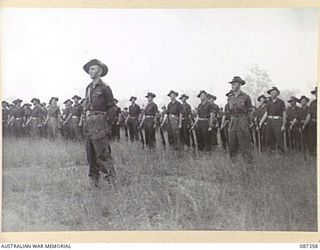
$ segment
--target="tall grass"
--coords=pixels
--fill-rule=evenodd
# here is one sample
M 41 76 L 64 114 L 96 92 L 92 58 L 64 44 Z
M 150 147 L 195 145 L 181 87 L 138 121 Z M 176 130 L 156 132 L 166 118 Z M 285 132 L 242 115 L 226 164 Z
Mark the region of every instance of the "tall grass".
M 138 143 L 123 142 L 111 144 L 117 173 L 117 183 L 115 189 L 110 189 L 101 179 L 102 187 L 96 190 L 90 189 L 88 183 L 88 168 L 83 144 L 73 142 L 21 139 L 3 139 L 3 231 L 48 231 L 71 230 L 260 230 L 317 231 L 316 160 L 309 157 L 305 162 L 302 155 L 279 156 L 275 155 L 255 155 L 255 171 L 248 176 L 240 156 L 238 164 L 231 164 L 227 153 L 220 149 L 210 154 L 196 154 L 184 151 L 179 153 L 164 150 L 159 144 L 156 151 L 142 150 Z

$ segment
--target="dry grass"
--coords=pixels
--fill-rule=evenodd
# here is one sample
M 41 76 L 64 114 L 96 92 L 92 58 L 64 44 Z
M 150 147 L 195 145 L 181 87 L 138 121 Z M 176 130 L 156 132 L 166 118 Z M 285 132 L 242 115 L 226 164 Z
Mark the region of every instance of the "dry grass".
M 89 189 L 87 176 L 88 170 L 83 145 L 63 141 L 51 142 L 46 140 L 36 141 L 25 139 L 4 139 L 3 180 L 3 231 L 49 231 L 72 230 L 264 230 L 317 231 L 316 170 L 316 159 L 303 160 L 302 155 L 288 156 L 266 155 L 256 156 L 256 171 L 251 177 L 251 182 L 247 183 L 243 164 L 240 159 L 238 164 L 232 165 L 227 154 L 219 150 L 211 154 L 194 155 L 191 151 L 178 154 L 163 150 L 159 144 L 157 152 L 142 150 L 139 144 L 120 142 L 112 145 L 117 174 L 117 187 L 112 191 L 103 184 L 101 189 L 93 191 Z

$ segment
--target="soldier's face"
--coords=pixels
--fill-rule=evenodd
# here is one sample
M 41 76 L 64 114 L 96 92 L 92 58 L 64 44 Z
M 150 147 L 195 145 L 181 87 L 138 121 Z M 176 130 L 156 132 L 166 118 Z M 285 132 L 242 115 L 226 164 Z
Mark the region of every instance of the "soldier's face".
M 273 91 L 272 90 L 270 94 L 271 98 L 274 98 L 278 96 L 278 91 L 274 90 Z
M 101 76 L 102 70 L 100 66 L 96 65 L 91 65 L 93 66 L 90 66 L 89 70 L 89 74 L 92 79 L 96 79 L 96 78 Z
M 176 95 L 172 93 L 171 95 L 170 93 L 170 100 L 173 101 L 176 99 Z
M 183 103 L 185 103 L 187 99 L 184 97 L 181 99 Z
M 148 98 L 148 102 L 150 102 L 154 99 L 152 98 L 154 97 L 148 96 L 147 100 Z
M 132 105 L 135 104 L 135 99 L 132 99 L 131 101 Z
M 206 94 L 204 93 L 203 92 L 200 96 L 200 100 L 202 101 L 206 100 Z
M 290 104 L 291 108 L 292 107 L 296 106 L 296 101 L 291 101 Z
M 239 90 L 240 88 L 240 83 L 233 83 L 231 84 L 232 86 L 232 91 L 234 92 Z
M 307 102 L 306 99 L 302 99 L 301 101 L 301 105 L 304 106 L 308 103 Z

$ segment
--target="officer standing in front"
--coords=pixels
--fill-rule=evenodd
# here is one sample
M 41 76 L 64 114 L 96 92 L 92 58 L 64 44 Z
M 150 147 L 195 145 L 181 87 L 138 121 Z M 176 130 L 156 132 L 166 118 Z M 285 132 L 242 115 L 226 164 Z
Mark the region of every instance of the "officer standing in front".
M 190 147 L 190 130 L 192 122 L 191 111 L 192 113 L 191 107 L 187 102 L 187 101 L 189 98 L 189 96 L 185 94 L 182 94 L 180 98 L 182 102 L 182 124 L 180 132 L 180 136 L 182 145 L 188 145 L 186 146 Z
M 240 150 L 244 160 L 247 164 L 247 166 L 253 166 L 253 160 L 251 140 L 250 130 L 250 126 L 249 122 L 253 119 L 250 115 L 252 111 L 252 104 L 250 96 L 241 90 L 241 86 L 245 85 L 246 82 L 238 76 L 235 76 L 230 83 L 232 85 L 232 89 L 233 93 L 228 100 L 228 107 L 230 111 L 230 121 L 228 133 L 229 146 L 229 150 L 230 156 L 232 161 L 235 161 L 235 157 Z
M 87 87 L 86 90 L 84 106 L 84 110 L 86 117 L 84 124 L 84 131 L 86 138 L 86 149 L 87 159 L 90 166 L 89 173 L 90 182 L 93 187 L 98 187 L 101 172 L 107 175 L 104 177 L 112 184 L 114 184 L 116 174 L 111 153 L 111 150 L 109 138 L 111 134 L 111 126 L 108 115 L 108 111 L 114 106 L 114 97 L 111 88 L 100 79 L 108 73 L 108 67 L 103 63 L 96 59 L 93 59 L 84 65 L 84 70 L 89 74 L 92 81 Z

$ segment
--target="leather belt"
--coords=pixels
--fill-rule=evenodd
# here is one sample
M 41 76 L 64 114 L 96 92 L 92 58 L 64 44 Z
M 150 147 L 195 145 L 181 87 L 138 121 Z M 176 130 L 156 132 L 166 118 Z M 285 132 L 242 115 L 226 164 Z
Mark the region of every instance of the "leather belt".
M 209 120 L 209 118 L 198 118 L 198 120 L 203 121 Z
M 136 116 L 129 116 L 130 119 L 137 119 L 138 117 L 139 116 L 134 117 Z
M 179 117 L 179 115 L 169 114 L 169 116 L 174 117 Z
M 32 117 L 33 120 L 38 119 L 40 119 L 40 117 Z
M 269 120 L 270 119 L 278 120 L 282 118 L 279 116 L 268 116 Z
M 15 118 L 15 120 L 21 120 L 23 118 Z
M 72 118 L 81 118 L 78 116 L 72 116 Z
M 145 115 L 145 118 L 154 118 L 156 116 L 150 115 Z
M 249 115 L 246 113 L 231 113 L 231 116 L 237 118 L 241 118 L 246 117 Z
M 88 113 L 89 116 L 96 115 L 105 115 L 109 114 L 105 111 L 89 111 L 89 115 Z

